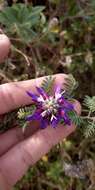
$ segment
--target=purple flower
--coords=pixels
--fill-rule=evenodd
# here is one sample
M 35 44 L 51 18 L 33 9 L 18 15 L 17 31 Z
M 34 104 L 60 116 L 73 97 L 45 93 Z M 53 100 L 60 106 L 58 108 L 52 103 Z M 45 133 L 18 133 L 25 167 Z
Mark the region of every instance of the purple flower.
M 71 123 L 71 121 L 68 115 L 68 112 L 73 111 L 74 109 L 73 105 L 65 98 L 64 97 L 64 91 L 62 92 L 60 87 L 58 86 L 55 90 L 54 95 L 51 96 L 46 93 L 43 88 L 36 87 L 37 91 L 39 95 L 37 95 L 27 91 L 27 94 L 31 97 L 34 104 L 35 104 L 36 108 L 35 112 L 32 114 L 27 116 L 26 119 L 27 121 L 38 120 L 40 121 L 41 128 L 45 128 L 49 125 L 50 125 L 54 128 L 58 126 L 59 123 L 64 122 L 64 124 L 70 125 Z

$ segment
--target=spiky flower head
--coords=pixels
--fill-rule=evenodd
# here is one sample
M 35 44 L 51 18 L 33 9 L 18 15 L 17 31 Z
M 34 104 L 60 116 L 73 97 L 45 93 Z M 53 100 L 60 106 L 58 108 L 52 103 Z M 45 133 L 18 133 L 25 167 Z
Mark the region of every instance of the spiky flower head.
M 64 97 L 64 94 L 65 92 L 61 90 L 61 89 L 58 85 L 55 90 L 54 95 L 49 95 L 47 92 L 46 94 L 45 90 L 41 87 L 42 88 L 36 87 L 38 94 L 34 94 L 28 91 L 27 90 L 27 94 L 31 97 L 34 104 L 35 104 L 36 108 L 33 114 L 27 116 L 26 119 L 27 121 L 31 121 L 36 120 L 40 121 L 41 128 L 45 128 L 49 125 L 53 127 L 53 128 L 57 127 L 59 123 L 63 122 L 64 124 L 69 125 L 71 124 L 71 119 L 70 119 L 68 114 L 69 112 L 74 110 L 74 106 Z

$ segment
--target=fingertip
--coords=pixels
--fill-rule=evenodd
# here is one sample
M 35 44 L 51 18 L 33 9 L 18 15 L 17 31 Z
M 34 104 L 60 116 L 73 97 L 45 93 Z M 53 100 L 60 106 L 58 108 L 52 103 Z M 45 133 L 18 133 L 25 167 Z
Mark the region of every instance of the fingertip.
M 11 45 L 9 38 L 4 34 L 0 34 L 0 62 L 1 64 L 8 55 Z
M 79 101 L 75 100 L 74 99 L 74 103 L 72 104 L 74 104 L 74 108 L 78 115 L 82 114 L 81 113 L 81 105 Z
M 63 86 L 66 81 L 66 79 L 68 75 L 67 74 L 63 74 L 62 73 L 54 75 L 55 79 L 55 85 Z

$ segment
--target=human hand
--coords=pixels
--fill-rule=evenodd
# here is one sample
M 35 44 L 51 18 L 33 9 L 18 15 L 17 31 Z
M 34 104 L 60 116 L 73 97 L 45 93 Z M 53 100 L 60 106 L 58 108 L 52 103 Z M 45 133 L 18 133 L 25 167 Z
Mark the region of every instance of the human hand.
M 58 126 L 58 128 L 54 129 L 49 126 L 46 129 L 42 130 L 39 129 L 39 123 L 37 122 L 32 122 L 30 127 L 26 128 L 25 134 L 22 133 L 22 129 L 21 129 L 17 127 L 10 130 L 5 133 L 0 135 L 0 189 L 5 190 L 10 190 L 15 183 L 22 177 L 29 167 L 36 163 L 41 157 L 45 154 L 55 145 L 61 140 L 66 137 L 75 130 L 76 127 L 74 125 L 68 126 Z M 32 92 L 36 93 L 35 86 L 41 86 L 40 85 L 43 80 L 43 77 L 40 78 L 26 81 L 10 83 L 1 85 L 0 88 L 0 113 L 1 115 L 5 113 L 13 110 L 18 107 L 30 104 L 31 100 L 23 91 L 28 91 L 32 90 Z M 2 62 L 7 55 L 9 51 L 10 47 L 10 43 L 8 39 L 5 35 L 0 35 L 0 59 Z M 60 84 L 62 85 L 65 80 L 66 75 L 62 74 L 56 74 L 55 84 Z M 74 104 L 74 105 L 77 112 L 80 113 L 80 105 L 76 100 Z

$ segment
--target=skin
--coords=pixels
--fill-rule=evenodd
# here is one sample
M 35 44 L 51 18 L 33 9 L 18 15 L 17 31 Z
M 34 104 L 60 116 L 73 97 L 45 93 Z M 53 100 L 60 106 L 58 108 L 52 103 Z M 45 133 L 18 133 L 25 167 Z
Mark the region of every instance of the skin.
M 59 125 L 56 129 L 52 129 L 49 125 L 46 129 L 42 130 L 39 129 L 39 123 L 37 122 L 32 122 L 28 128 L 27 128 L 25 133 L 23 134 L 21 129 L 17 127 L 10 130 L 5 133 L 0 135 L 0 189 L 5 190 L 10 190 L 15 184 L 25 173 L 28 169 L 29 167 L 33 165 L 55 145 L 61 140 L 71 134 L 76 128 L 77 127 L 73 125 L 69 126 L 65 126 Z M 36 92 L 35 87 L 36 86 L 40 85 L 44 77 L 40 78 L 26 81 L 10 83 L 1 85 L 0 88 L 0 115 L 1 115 L 10 111 L 14 110 L 14 109 L 23 105 L 27 105 L 31 103 L 31 98 L 27 96 L 25 92 L 26 90 L 30 90 L 35 93 Z M 2 63 L 7 56 L 9 52 L 10 48 L 10 42 L 6 35 L 2 34 L 0 34 L 0 62 Z M 61 74 L 57 74 L 56 77 L 55 81 L 55 85 L 57 84 L 62 85 L 62 84 L 67 76 L 68 75 Z M 76 100 L 74 104 L 74 106 L 79 115 L 81 110 L 80 104 Z

